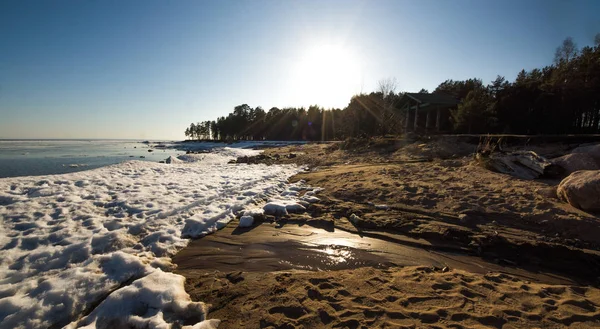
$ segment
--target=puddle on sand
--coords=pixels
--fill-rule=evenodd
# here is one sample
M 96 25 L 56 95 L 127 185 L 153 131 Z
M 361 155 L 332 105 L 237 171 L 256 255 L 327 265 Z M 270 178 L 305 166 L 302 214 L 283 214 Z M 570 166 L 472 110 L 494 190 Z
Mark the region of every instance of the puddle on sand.
M 420 265 L 424 264 L 443 267 L 443 263 L 433 258 L 428 252 L 411 248 L 392 246 L 388 243 L 376 239 L 362 238 L 357 235 L 338 230 L 331 232 L 307 226 L 288 225 L 284 227 L 268 224 L 262 224 L 251 229 L 241 230 L 229 225 L 217 233 L 204 237 L 191 243 L 173 258 L 179 270 L 251 271 L 258 272 L 289 270 L 293 269 L 319 271 L 351 269 L 367 266 L 378 268 L 384 268 L 396 265 Z
M 329 231 L 304 225 L 289 225 L 282 226 L 264 223 L 248 229 L 240 229 L 231 224 L 215 233 L 194 241 L 172 258 L 179 272 L 192 271 L 215 271 L 230 272 L 234 271 L 255 272 L 265 272 L 287 270 L 302 270 L 321 271 L 351 269 L 367 266 L 378 268 L 385 268 L 391 266 L 435 266 L 441 269 L 445 266 L 483 274 L 490 271 L 507 273 L 529 280 L 557 284 L 572 284 L 569 279 L 547 273 L 536 273 L 513 267 L 507 267 L 485 261 L 480 258 L 467 255 L 444 252 L 435 252 L 403 245 L 379 239 L 369 238 L 338 230 Z
M 366 251 L 342 245 L 313 245 L 288 241 L 286 242 L 270 243 L 268 247 L 273 253 L 273 257 L 277 259 L 284 269 L 297 269 L 317 271 L 336 270 L 350 269 L 367 266 L 378 268 L 390 267 L 392 264 L 384 258 Z

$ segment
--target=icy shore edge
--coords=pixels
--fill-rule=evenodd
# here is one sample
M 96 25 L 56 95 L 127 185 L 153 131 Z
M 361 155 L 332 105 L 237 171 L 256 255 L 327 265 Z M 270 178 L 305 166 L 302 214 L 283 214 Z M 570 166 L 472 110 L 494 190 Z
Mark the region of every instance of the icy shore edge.
M 184 278 L 170 272 L 173 268 L 170 257 L 187 245 L 189 239 L 212 233 L 223 227 L 239 214 L 250 216 L 266 202 L 263 211 L 268 212 L 278 206 L 286 208 L 302 207 L 303 200 L 297 198 L 296 191 L 303 188 L 302 183 L 288 184 L 286 179 L 302 170 L 295 166 L 239 165 L 227 164 L 230 159 L 261 152 L 245 149 L 223 148 L 211 153 L 186 155 L 169 164 L 133 161 L 98 169 L 70 174 L 0 179 L 0 296 L 0 328 L 108 328 L 125 326 L 160 328 L 217 328 L 220 320 L 206 318 L 209 301 L 193 302 L 184 289 Z

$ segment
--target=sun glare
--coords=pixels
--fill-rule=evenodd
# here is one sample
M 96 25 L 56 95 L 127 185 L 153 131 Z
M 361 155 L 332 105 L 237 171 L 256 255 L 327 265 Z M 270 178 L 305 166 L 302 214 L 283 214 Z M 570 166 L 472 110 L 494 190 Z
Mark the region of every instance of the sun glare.
M 316 104 L 325 108 L 338 107 L 344 107 L 349 101 L 352 95 L 360 92 L 361 84 L 361 72 L 359 64 L 356 58 L 345 48 L 328 45 L 313 48 L 308 50 L 296 65 L 292 83 L 293 87 L 292 91 L 296 104 L 303 105 L 307 105 Z

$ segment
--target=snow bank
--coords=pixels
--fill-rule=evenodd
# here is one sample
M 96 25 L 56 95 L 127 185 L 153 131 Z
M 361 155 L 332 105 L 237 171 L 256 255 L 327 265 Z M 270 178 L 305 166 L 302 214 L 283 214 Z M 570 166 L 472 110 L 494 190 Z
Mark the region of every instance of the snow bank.
M 235 213 L 255 204 L 257 199 L 279 198 L 285 200 L 281 193 L 288 190 L 286 179 L 300 170 L 292 166 L 228 165 L 227 161 L 239 155 L 258 151 L 225 148 L 212 154 L 203 154 L 209 161 L 164 164 L 134 161 L 88 171 L 59 175 L 0 179 L 0 328 L 46 328 L 50 327 L 85 328 L 129 327 L 176 328 L 180 326 L 179 318 L 200 321 L 194 328 L 213 328 L 219 323 L 204 321 L 207 307 L 202 303 L 193 303 L 183 289 L 183 277 L 167 272 L 173 268 L 169 258 L 189 242 L 183 237 L 196 237 L 213 232 L 231 221 Z
M 184 277 L 170 273 L 166 273 L 158 269 L 148 275 L 135 281 L 130 285 L 116 291 L 110 295 L 83 320 L 78 323 L 71 323 L 65 329 L 84 328 L 88 329 L 97 328 L 157 328 L 166 323 L 168 319 L 176 319 L 181 322 L 192 321 L 196 322 L 200 321 L 204 328 L 217 328 L 220 322 L 219 320 L 205 320 L 203 316 L 208 311 L 207 305 L 201 302 L 192 302 L 184 289 Z

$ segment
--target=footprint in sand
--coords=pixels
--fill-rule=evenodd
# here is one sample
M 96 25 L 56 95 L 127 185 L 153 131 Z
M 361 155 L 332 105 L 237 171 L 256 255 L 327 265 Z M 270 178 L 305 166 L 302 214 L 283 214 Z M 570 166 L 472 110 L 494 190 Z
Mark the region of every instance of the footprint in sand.
M 269 309 L 269 313 L 272 314 L 283 314 L 285 317 L 293 319 L 297 319 L 307 314 L 307 312 L 305 308 L 297 306 L 277 306 L 279 307 L 274 307 Z

